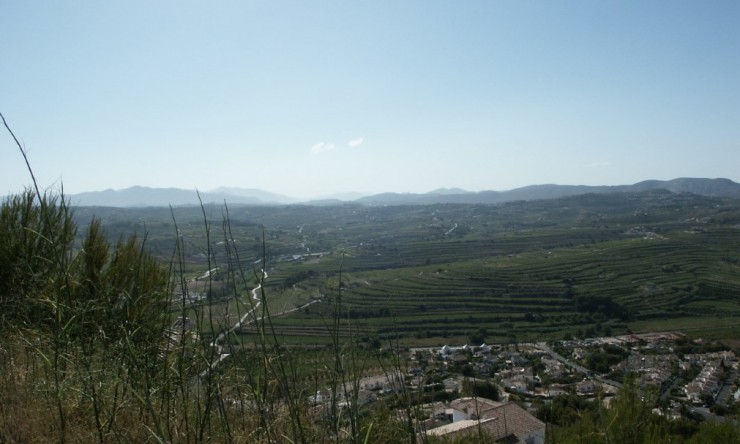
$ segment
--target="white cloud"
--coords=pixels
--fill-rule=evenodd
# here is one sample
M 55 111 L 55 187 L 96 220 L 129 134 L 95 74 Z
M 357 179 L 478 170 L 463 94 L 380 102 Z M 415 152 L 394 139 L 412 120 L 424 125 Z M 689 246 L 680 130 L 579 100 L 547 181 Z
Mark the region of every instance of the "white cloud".
M 361 136 L 360 138 L 354 139 L 349 141 L 348 144 L 349 147 L 354 148 L 359 146 L 363 144 L 364 140 Z
M 328 152 L 335 151 L 342 148 L 342 146 L 338 147 L 333 143 L 322 141 L 313 145 L 310 149 L 311 153 L 316 154 L 324 153 Z M 350 148 L 354 148 L 358 147 L 364 143 L 364 138 L 360 137 L 361 138 L 353 139 L 347 142 L 347 146 Z
M 331 143 L 323 142 L 319 142 L 311 147 L 311 152 L 315 154 L 327 152 L 332 151 L 335 149 L 335 145 Z

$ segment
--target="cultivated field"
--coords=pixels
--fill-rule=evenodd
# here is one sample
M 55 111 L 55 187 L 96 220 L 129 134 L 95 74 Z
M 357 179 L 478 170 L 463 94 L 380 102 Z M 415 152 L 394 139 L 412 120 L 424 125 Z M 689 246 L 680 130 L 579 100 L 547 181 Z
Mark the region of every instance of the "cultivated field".
M 735 338 L 740 322 L 740 201 L 658 191 L 632 194 L 588 195 L 550 200 L 492 205 L 363 206 L 351 204 L 331 206 L 160 208 L 133 209 L 77 207 L 75 216 L 83 225 L 96 215 L 112 239 L 134 231 L 146 237 L 146 246 L 164 261 L 172 262 L 177 250 L 188 291 L 205 297 L 198 304 L 221 316 L 219 323 L 227 327 L 258 282 L 265 261 L 264 291 L 271 313 L 281 313 L 317 300 L 310 306 L 274 318 L 274 327 L 286 343 L 321 345 L 330 341 L 328 324 L 338 306 L 342 314 L 341 335 L 362 342 L 403 339 L 404 343 L 432 344 L 554 338 L 687 328 L 716 337 Z M 210 277 L 205 271 L 218 268 Z

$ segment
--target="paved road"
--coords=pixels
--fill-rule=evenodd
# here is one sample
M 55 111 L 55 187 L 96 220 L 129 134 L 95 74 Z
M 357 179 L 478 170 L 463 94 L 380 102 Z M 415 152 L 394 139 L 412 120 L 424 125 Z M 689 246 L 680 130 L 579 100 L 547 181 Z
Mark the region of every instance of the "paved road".
M 563 363 L 576 371 L 583 373 L 595 380 L 603 384 L 606 384 L 617 388 L 621 388 L 622 384 L 618 382 L 606 379 L 594 373 L 588 369 L 573 362 L 564 357 L 553 350 L 544 342 L 538 342 L 537 346 L 544 351 L 550 354 L 555 359 Z
M 677 385 L 680 380 L 676 375 L 672 376 L 671 383 L 662 390 L 658 398 L 662 401 L 666 400 L 675 386 Z
M 218 335 L 209 346 L 219 346 L 221 342 L 227 335 L 232 333 L 243 325 L 244 325 L 248 318 L 253 315 L 257 309 L 261 304 L 261 300 L 257 293 L 262 287 L 262 283 L 268 276 L 264 269 L 262 271 L 262 276 L 258 285 L 251 291 L 252 299 L 257 301 L 250 310 L 249 310 L 229 329 Z
M 253 299 L 257 301 L 231 328 L 221 333 L 211 342 L 210 346 L 220 348 L 221 343 L 227 335 L 232 333 L 243 326 L 262 320 L 263 316 L 255 316 L 256 311 L 261 304 L 261 298 L 257 293 L 262 287 L 262 283 L 268 276 L 266 272 L 262 269 L 262 277 L 259 284 L 251 292 Z M 298 307 L 293 308 L 270 314 L 271 317 L 276 317 L 295 312 L 314 304 L 322 301 L 322 299 L 316 299 Z M 211 370 L 215 368 L 231 355 L 227 353 L 220 353 L 218 357 L 210 366 Z M 207 370 L 201 374 L 201 377 L 207 373 Z
M 257 293 L 262 287 L 262 283 L 268 276 L 264 269 L 261 270 L 262 275 L 258 285 L 251 291 L 252 299 L 257 301 L 232 327 L 222 332 L 210 343 L 210 347 L 215 347 L 218 351 L 219 354 L 215 361 L 211 362 L 210 369 L 215 369 L 219 364 L 230 356 L 230 354 L 221 352 L 222 348 L 221 342 L 225 339 L 225 337 L 238 329 L 243 325 L 246 325 L 255 320 L 254 315 L 257 309 L 261 304 L 261 300 Z M 202 377 L 208 373 L 208 368 L 199 375 Z M 253 320 L 247 320 L 251 315 Z M 259 260 L 254 263 L 260 262 L 262 260 Z
M 738 371 L 732 368 L 725 383 L 719 392 L 715 400 L 715 403 L 721 405 L 726 405 L 728 397 L 732 395 L 732 390 L 734 383 L 738 376 Z

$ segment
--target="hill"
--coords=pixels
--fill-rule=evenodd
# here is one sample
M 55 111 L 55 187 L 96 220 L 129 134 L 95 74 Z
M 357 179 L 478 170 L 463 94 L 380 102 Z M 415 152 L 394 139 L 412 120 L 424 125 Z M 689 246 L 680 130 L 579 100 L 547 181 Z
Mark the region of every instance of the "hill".
M 210 259 L 219 264 L 233 264 L 234 253 L 249 271 L 266 251 L 269 277 L 265 287 L 277 312 L 302 305 L 332 293 L 332 285 L 341 269 L 346 314 L 365 335 L 421 335 L 417 340 L 448 341 L 447 336 L 461 341 L 480 328 L 499 341 L 511 335 L 530 338 L 626 331 L 630 329 L 687 326 L 707 328 L 740 319 L 738 268 L 740 200 L 655 189 L 641 192 L 592 193 L 558 198 L 495 204 L 363 205 L 355 203 L 277 206 L 231 206 L 228 233 L 211 234 L 220 241 L 210 246 Z M 74 214 L 81 221 L 88 221 L 93 214 L 99 216 L 112 239 L 134 230 L 147 235 L 147 246 L 168 261 L 176 236 L 168 208 L 115 209 L 79 207 Z M 175 209 L 187 272 L 197 277 L 208 269 L 201 208 L 182 207 Z M 322 341 L 323 322 L 333 307 L 318 302 L 309 309 L 275 321 L 291 341 Z M 222 208 L 216 204 L 205 209 L 221 226 Z M 233 238 L 228 251 L 223 238 Z
M 506 191 L 483 191 L 475 193 L 469 192 L 443 189 L 424 194 L 409 194 L 386 193 L 366 197 L 356 200 L 361 203 L 379 205 L 459 203 L 479 203 L 488 204 L 522 200 L 551 199 L 591 193 L 601 194 L 625 192 L 636 192 L 663 189 L 676 193 L 690 193 L 702 196 L 715 197 L 740 197 L 740 185 L 728 179 L 680 178 L 667 181 L 649 180 L 630 185 L 610 186 L 590 186 L 546 184 L 528 186 Z
M 84 206 L 137 207 L 144 207 L 198 205 L 201 201 L 206 204 L 217 203 L 248 204 L 252 205 L 269 204 L 284 204 L 293 202 L 292 198 L 254 189 L 220 188 L 212 191 L 199 193 L 195 190 L 187 190 L 175 188 L 155 188 L 135 186 L 126 189 L 118 190 L 108 189 L 103 191 L 74 194 L 70 196 L 72 204 Z
M 740 197 L 740 185 L 728 179 L 680 178 L 667 181 L 649 180 L 630 185 L 610 186 L 588 186 L 547 184 L 528 186 L 506 191 L 489 191 L 472 192 L 457 188 L 442 188 L 422 194 L 408 193 L 384 193 L 362 197 L 359 193 L 345 193 L 322 197 L 318 199 L 305 201 L 257 189 L 249 189 L 221 187 L 211 191 L 200 193 L 200 200 L 196 191 L 173 188 L 153 188 L 136 186 L 120 190 L 108 190 L 75 194 L 70 196 L 73 204 L 83 206 L 143 207 L 197 205 L 201 202 L 255 205 L 282 205 L 300 203 L 315 205 L 337 204 L 343 202 L 352 202 L 369 205 L 422 205 L 446 203 L 469 204 L 489 204 L 523 200 L 551 199 L 591 193 L 601 194 L 625 192 L 636 192 L 662 189 L 677 193 L 687 193 L 711 197 Z

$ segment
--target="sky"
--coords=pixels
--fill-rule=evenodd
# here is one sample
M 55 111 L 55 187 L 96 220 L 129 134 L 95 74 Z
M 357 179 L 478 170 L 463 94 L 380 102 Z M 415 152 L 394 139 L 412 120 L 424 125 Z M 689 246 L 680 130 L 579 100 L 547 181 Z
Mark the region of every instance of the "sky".
M 223 186 L 261 189 L 302 199 L 337 193 L 426 192 L 443 187 L 457 187 L 472 191 L 510 189 L 533 184 L 612 185 L 687 177 L 725 177 L 740 183 L 740 8 L 739 1 L 592 1 L 440 1 L 436 0 L 310 1 L 50 1 L 0 0 L 0 111 L 23 144 L 40 187 L 70 193 L 142 186 L 209 190 Z M 21 191 L 32 183 L 22 156 L 4 127 L 0 135 L 0 195 Z

